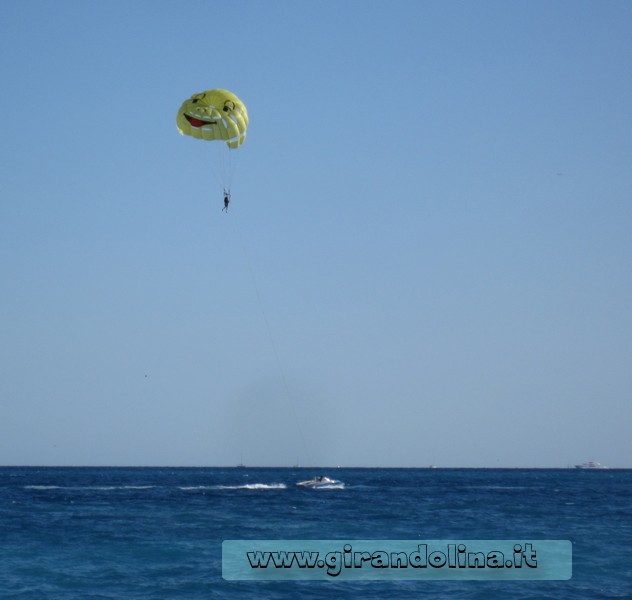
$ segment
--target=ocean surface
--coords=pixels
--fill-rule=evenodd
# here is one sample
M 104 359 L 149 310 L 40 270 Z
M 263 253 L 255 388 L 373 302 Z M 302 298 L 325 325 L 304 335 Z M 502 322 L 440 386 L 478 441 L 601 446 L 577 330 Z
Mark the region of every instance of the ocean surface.
M 199 599 L 242 598 L 266 600 L 299 598 L 476 599 L 570 599 L 632 598 L 632 471 L 528 470 L 183 468 L 42 468 L 0 467 L 0 599 L 31 599 Z M 222 578 L 221 543 L 228 539 L 306 539 L 477 540 L 475 539 L 571 539 L 573 547 L 573 575 L 569 581 L 535 581 L 309 581 L 233 582 Z M 298 488 L 295 484 L 319 473 L 345 481 L 344 489 L 319 490 Z

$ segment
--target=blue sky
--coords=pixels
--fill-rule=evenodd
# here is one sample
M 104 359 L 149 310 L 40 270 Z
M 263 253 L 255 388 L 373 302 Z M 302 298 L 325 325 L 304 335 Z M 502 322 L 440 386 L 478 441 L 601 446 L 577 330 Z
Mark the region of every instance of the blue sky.
M 632 79 L 632 6 L 628 1 L 432 2 L 38 2 L 4 1 L 0 7 L 0 108 L 4 118 L 0 154 L 0 465 L 268 465 L 562 467 L 592 459 L 614 467 L 632 467 L 629 425 L 632 420 Z M 191 94 L 215 87 L 232 90 L 247 104 L 251 120 L 247 140 L 239 152 L 230 213 L 222 213 L 221 188 L 213 176 L 211 145 L 177 134 L 176 110 Z

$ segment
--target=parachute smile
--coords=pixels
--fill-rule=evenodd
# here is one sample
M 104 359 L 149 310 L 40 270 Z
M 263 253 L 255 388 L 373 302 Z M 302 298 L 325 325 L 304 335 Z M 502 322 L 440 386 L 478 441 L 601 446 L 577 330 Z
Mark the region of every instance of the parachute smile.
M 191 125 L 192 127 L 199 128 L 209 125 L 214 125 L 217 123 L 214 121 L 205 121 L 191 116 L 187 114 L 183 115 Z

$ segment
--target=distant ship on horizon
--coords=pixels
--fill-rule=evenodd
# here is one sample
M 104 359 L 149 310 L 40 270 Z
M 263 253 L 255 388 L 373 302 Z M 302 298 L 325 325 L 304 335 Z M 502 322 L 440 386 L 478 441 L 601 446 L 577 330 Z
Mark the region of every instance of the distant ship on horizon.
M 575 466 L 576 469 L 608 469 L 608 467 L 598 462 L 594 461 L 589 461 L 584 463 L 576 465 Z

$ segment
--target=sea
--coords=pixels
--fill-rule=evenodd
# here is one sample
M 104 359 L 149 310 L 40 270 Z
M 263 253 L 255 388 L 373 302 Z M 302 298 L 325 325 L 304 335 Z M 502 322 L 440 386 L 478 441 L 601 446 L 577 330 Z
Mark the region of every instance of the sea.
M 632 470 L 523 469 L 171 468 L 0 467 L 0 598 L 20 600 L 221 599 L 422 599 L 632 599 Z M 569 540 L 572 544 L 572 578 L 564 580 L 540 581 L 412 580 L 344 581 L 335 577 L 317 581 L 231 581 L 222 576 L 222 542 L 228 540 Z M 344 482 L 332 489 L 305 489 L 295 483 L 322 474 Z

